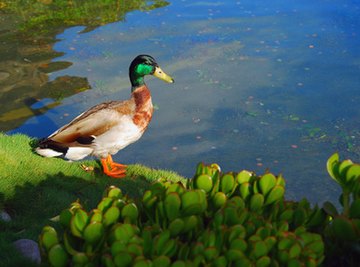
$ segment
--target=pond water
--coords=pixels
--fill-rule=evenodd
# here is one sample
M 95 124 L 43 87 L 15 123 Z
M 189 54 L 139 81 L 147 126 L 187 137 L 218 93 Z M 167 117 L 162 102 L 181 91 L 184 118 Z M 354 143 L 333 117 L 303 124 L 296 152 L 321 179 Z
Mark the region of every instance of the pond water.
M 67 27 L 55 36 L 57 40 L 45 46 L 48 58 L 34 67 L 37 72 L 43 68 L 42 74 L 35 85 L 33 79 L 12 80 L 14 85 L 21 83 L 21 89 L 12 94 L 13 98 L 0 98 L 1 103 L 17 105 L 15 111 L 9 108 L 0 115 L 2 128 L 10 133 L 24 133 L 34 137 L 46 136 L 91 106 L 106 100 L 128 99 L 130 92 L 128 73 L 129 62 L 138 54 L 149 54 L 155 57 L 163 70 L 173 76 L 176 84 L 167 84 L 151 77 L 146 80 L 151 91 L 156 110 L 150 126 L 141 140 L 121 151 L 113 158 L 125 164 L 140 163 L 151 167 L 173 170 L 187 177 L 192 177 L 197 163 L 202 160 L 207 163 L 216 162 L 226 171 L 252 170 L 259 174 L 269 170 L 275 174 L 282 173 L 287 182 L 287 197 L 296 200 L 306 197 L 312 202 L 336 201 L 340 190 L 326 172 L 326 159 L 337 150 L 341 157 L 359 161 L 360 115 L 360 4 L 356 1 L 318 0 L 290 1 L 193 1 L 172 1 L 151 10 L 130 10 L 121 20 L 90 29 L 80 26 Z M 42 88 L 42 93 L 32 95 L 33 87 Z M 8 72 L 0 72 L 0 78 L 5 80 Z

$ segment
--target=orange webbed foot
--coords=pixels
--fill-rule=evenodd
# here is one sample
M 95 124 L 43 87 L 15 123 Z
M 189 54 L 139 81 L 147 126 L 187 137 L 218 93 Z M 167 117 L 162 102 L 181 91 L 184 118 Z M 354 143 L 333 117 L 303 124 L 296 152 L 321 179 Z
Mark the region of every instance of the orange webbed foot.
M 124 178 L 126 175 L 126 167 L 128 166 L 119 163 L 113 162 L 111 155 L 109 154 L 107 158 L 105 159 L 101 159 L 101 161 L 103 168 L 103 172 L 107 175 L 113 178 Z

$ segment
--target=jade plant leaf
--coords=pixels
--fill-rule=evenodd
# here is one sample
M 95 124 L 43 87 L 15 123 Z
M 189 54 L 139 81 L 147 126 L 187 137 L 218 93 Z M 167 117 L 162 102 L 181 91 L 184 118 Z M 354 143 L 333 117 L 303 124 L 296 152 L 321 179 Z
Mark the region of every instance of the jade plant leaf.
M 334 153 L 327 161 L 327 170 L 329 174 L 334 180 L 338 182 L 339 176 L 338 169 L 339 157 L 338 153 Z
M 246 170 L 243 170 L 237 174 L 236 179 L 239 184 L 246 183 L 244 182 L 249 182 L 252 176 L 252 173 Z
M 181 210 L 182 208 L 182 213 L 184 216 L 195 215 L 202 213 L 204 210 L 203 203 L 201 202 L 202 196 L 196 191 L 188 191 L 181 195 L 181 201 L 182 205 Z
M 122 192 L 120 188 L 114 186 L 110 186 L 107 190 L 106 192 L 107 192 L 106 196 L 110 198 L 121 198 L 122 196 Z
M 185 225 L 184 220 L 180 218 L 176 218 L 169 224 L 168 228 L 170 232 L 171 236 L 176 236 L 182 232 L 185 227 Z
M 352 223 L 349 219 L 343 216 L 339 216 L 333 219 L 332 226 L 333 232 L 336 237 L 341 240 L 353 241 L 356 240 L 357 236 Z
M 253 211 L 258 211 L 263 208 L 264 202 L 264 196 L 262 195 L 263 194 L 257 193 L 253 195 L 252 196 L 250 199 L 250 210 Z
M 166 214 L 168 219 L 171 221 L 178 217 L 180 213 L 181 201 L 179 194 L 175 192 L 170 192 L 172 193 L 167 194 L 164 201 L 164 205 Z
M 104 233 L 104 226 L 102 223 L 98 222 L 92 222 L 85 228 L 83 233 L 83 237 L 87 243 L 94 244 L 97 242 L 103 237 Z
M 67 228 L 70 224 L 71 219 L 73 215 L 73 212 L 69 209 L 63 209 L 65 210 L 61 211 L 59 218 L 59 220 L 61 224 L 64 228 Z
M 277 185 L 276 186 L 272 188 L 272 190 L 268 193 L 267 197 L 266 195 L 265 205 L 269 205 L 278 201 L 282 199 L 285 193 L 285 190 L 283 186 Z
M 215 173 L 216 171 L 221 172 L 221 167 L 216 163 L 212 163 L 210 166 L 211 168 L 215 170 Z
M 124 224 L 118 223 L 112 227 L 112 229 L 110 241 L 111 243 L 115 241 L 115 240 L 119 240 L 126 244 L 135 234 L 135 231 L 132 225 L 128 224 Z
M 74 263 L 74 265 L 78 265 L 83 266 L 87 263 L 89 262 L 89 260 L 88 256 L 84 253 L 83 252 L 79 252 L 74 255 L 73 254 L 72 260 Z
M 180 196 L 183 192 L 184 194 L 185 189 L 184 185 L 180 182 L 176 182 L 178 183 L 174 183 L 169 186 L 166 191 L 166 194 L 168 194 L 172 192 L 175 192 L 179 194 Z
M 259 258 L 263 256 L 267 255 L 268 251 L 268 248 L 265 242 L 261 240 L 257 241 L 256 241 L 251 244 L 252 251 L 250 252 L 256 257 L 254 258 Z
M 230 193 L 233 189 L 235 185 L 235 180 L 233 175 L 229 173 L 224 175 L 221 178 L 221 191 L 225 193 L 226 194 Z
M 213 186 L 213 182 L 211 176 L 207 174 L 202 174 L 194 178 L 194 182 L 195 188 L 199 189 L 203 189 L 206 193 L 210 192 Z
M 246 241 L 242 238 L 237 238 L 233 240 L 232 240 L 230 244 L 230 249 L 234 249 L 239 250 L 243 252 L 247 252 L 246 251 L 248 247 L 248 245 Z
M 153 263 L 152 261 L 153 266 L 157 266 L 166 267 L 170 266 L 171 262 L 170 258 L 164 255 L 161 255 L 157 257 L 153 260 Z
M 121 211 L 121 215 L 123 219 L 128 218 L 131 222 L 135 222 L 137 219 L 139 215 L 139 212 L 137 207 L 134 203 L 130 203 L 123 207 L 123 209 Z
M 105 227 L 106 227 L 115 223 L 118 219 L 120 215 L 120 211 L 118 207 L 114 206 L 112 206 L 104 213 L 103 218 L 103 223 Z
M 53 245 L 60 243 L 59 242 L 56 230 L 53 227 L 49 226 L 45 226 L 40 237 L 40 241 L 47 251 L 49 251 Z
M 360 176 L 360 165 L 358 164 L 352 164 L 346 172 L 345 177 L 347 182 L 353 182 L 351 181 L 359 180 Z
M 258 184 L 263 195 L 267 195 L 267 194 L 276 184 L 276 179 L 274 175 L 270 173 L 263 175 L 260 179 L 258 183 Z
M 197 227 L 198 223 L 198 219 L 197 216 L 193 215 L 185 217 L 181 218 L 184 220 L 184 227 L 183 232 L 185 233 L 193 230 Z
M 155 237 L 154 243 L 155 247 L 155 252 L 156 250 L 157 255 L 163 255 L 162 252 L 165 248 L 165 246 L 167 242 L 170 238 L 170 232 L 169 230 L 165 230 Z
M 225 205 L 227 198 L 225 194 L 226 193 L 221 192 L 217 192 L 212 198 L 212 202 L 213 204 L 215 209 L 218 209 Z
M 89 216 L 90 218 L 90 222 L 102 222 L 103 218 L 103 212 L 102 214 L 101 210 L 97 209 L 93 209 L 90 214 Z
M 270 266 L 271 262 L 271 261 L 270 257 L 266 256 L 262 256 L 264 257 L 260 257 L 259 260 L 258 258 L 255 264 L 256 267 L 265 267 Z
M 48 254 L 49 261 L 52 266 L 57 267 L 63 267 L 67 266 L 67 264 L 69 257 L 65 250 L 60 244 L 55 244 L 50 250 Z
M 250 196 L 251 192 L 251 184 L 249 182 L 245 182 L 241 184 L 239 188 L 240 192 L 240 196 L 245 200 Z
M 348 170 L 353 164 L 354 163 L 350 160 L 344 160 L 338 165 L 338 169 L 339 177 L 341 178 L 342 182 L 346 183 L 350 181 L 350 179 L 348 179 L 347 174 L 346 176 Z
M 133 262 L 132 254 L 130 252 L 125 251 L 118 253 L 114 258 L 114 262 L 115 266 L 121 266 L 119 267 L 126 266 L 131 266 L 132 260 Z
M 100 203 L 98 204 L 97 208 L 103 212 L 105 212 L 108 208 L 112 206 L 113 200 L 113 198 L 108 197 L 104 197 Z

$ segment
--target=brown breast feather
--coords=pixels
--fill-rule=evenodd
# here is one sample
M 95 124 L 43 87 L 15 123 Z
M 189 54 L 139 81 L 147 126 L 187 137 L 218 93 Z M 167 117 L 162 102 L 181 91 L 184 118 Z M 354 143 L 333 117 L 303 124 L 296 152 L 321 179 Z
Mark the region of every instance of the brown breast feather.
M 134 116 L 133 117 L 133 122 L 138 126 L 139 126 L 142 131 L 145 131 L 152 118 L 153 110 L 151 95 L 150 91 L 147 87 L 146 85 L 136 89 L 133 93 L 133 98 L 135 102 L 136 107 Z

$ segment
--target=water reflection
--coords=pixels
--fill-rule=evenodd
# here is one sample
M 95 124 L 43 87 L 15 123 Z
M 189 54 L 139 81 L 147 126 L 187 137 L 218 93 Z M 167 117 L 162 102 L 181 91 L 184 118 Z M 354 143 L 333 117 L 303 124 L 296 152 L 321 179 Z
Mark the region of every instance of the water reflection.
M 57 52 L 53 47 L 58 34 L 68 27 L 75 25 L 86 25 L 82 32 L 87 32 L 99 26 L 124 19 L 126 13 L 136 10 L 149 10 L 168 5 L 167 1 L 152 1 L 148 5 L 147 1 L 113 1 L 105 4 L 100 1 L 88 1 L 84 2 L 72 1 L 39 1 L 35 4 L 31 1 L 3 1 L 1 7 L 2 15 L 0 21 L 0 55 L 1 59 L 0 64 L 0 131 L 8 131 L 19 126 L 31 117 L 40 115 L 61 104 L 62 100 L 70 96 L 90 89 L 90 84 L 85 76 L 64 75 L 51 78 L 51 74 L 67 68 L 72 65 L 72 61 L 52 61 L 56 58 L 62 56 L 64 52 Z M 55 99 L 53 103 L 38 109 L 31 108 L 33 104 L 45 98 Z

